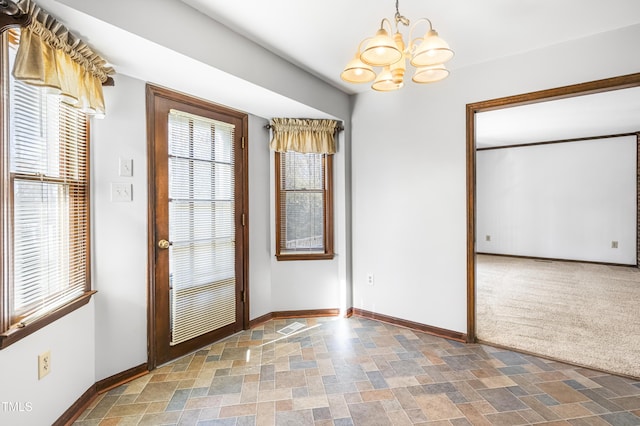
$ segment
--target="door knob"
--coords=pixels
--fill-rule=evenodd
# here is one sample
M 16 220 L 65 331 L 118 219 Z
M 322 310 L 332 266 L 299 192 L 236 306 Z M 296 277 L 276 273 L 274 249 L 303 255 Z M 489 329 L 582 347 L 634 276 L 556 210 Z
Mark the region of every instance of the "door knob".
M 158 247 L 161 249 L 168 249 L 171 244 L 170 242 L 164 239 L 160 239 L 162 240 L 158 241 Z

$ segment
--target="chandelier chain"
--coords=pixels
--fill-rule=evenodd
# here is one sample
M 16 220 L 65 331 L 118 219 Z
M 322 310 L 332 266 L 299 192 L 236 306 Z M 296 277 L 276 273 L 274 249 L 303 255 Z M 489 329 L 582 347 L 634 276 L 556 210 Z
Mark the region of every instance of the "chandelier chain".
M 396 28 L 398 25 L 398 23 L 402 23 L 405 27 L 410 25 L 410 23 L 409 19 L 399 13 L 399 0 L 396 0 L 396 12 L 395 16 Z

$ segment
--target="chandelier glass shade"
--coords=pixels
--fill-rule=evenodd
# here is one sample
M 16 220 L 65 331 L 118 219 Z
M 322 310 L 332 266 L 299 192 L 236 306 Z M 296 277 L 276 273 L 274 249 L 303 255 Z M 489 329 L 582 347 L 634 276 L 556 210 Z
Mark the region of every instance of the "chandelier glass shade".
M 411 24 L 409 20 L 398 12 L 398 0 L 396 0 L 395 31 L 391 37 L 390 33 L 392 30 L 390 21 L 384 18 L 374 36 L 363 40 L 359 45 L 355 56 L 347 65 L 341 74 L 341 78 L 346 82 L 358 84 L 372 82 L 371 88 L 378 91 L 390 91 L 399 89 L 403 87 L 407 59 L 415 69 L 412 79 L 413 82 L 421 84 L 437 82 L 447 77 L 449 73 L 444 64 L 453 57 L 454 53 L 433 28 L 431 21 L 426 18 L 421 18 L 410 28 L 408 45 L 405 44 L 403 37 L 399 30 L 399 23 L 407 27 Z M 413 30 L 422 22 L 428 22 L 428 29 L 423 37 L 412 38 Z M 374 67 L 381 67 L 380 71 L 376 74 Z M 389 31 L 385 28 L 385 24 L 389 27 Z

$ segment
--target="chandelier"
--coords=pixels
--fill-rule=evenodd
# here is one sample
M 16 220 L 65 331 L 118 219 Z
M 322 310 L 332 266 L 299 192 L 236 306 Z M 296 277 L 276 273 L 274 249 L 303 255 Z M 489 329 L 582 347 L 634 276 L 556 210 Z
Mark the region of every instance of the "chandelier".
M 378 91 L 390 91 L 399 89 L 404 86 L 404 76 L 406 69 L 406 59 L 415 69 L 411 81 L 422 84 L 439 81 L 447 77 L 449 73 L 444 64 L 453 57 L 454 53 L 433 28 L 431 21 L 426 18 L 418 19 L 410 29 L 409 34 L 408 45 L 406 45 L 399 30 L 399 24 L 409 28 L 410 20 L 399 13 L 399 0 L 396 0 L 395 27 L 396 31 L 393 36 L 388 35 L 392 30 L 390 21 L 386 18 L 382 19 L 379 29 L 374 36 L 361 41 L 355 56 L 347 65 L 341 75 L 342 80 L 351 83 L 365 83 L 373 81 L 371 88 Z M 424 36 L 413 39 L 412 34 L 417 25 L 422 22 L 426 22 L 430 25 Z M 373 67 L 382 67 L 377 76 Z M 385 22 L 389 30 L 385 29 Z

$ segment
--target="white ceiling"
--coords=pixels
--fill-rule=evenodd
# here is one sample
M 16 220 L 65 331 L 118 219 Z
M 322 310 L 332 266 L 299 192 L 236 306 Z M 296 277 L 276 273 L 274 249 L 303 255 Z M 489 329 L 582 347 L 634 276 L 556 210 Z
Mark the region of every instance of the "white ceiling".
M 414 22 L 423 17 L 429 18 L 442 38 L 448 42 L 456 55 L 447 65 L 453 71 L 466 66 L 516 54 L 640 23 L 640 1 L 636 0 L 434 0 L 399 0 L 399 12 Z M 318 1 L 300 0 L 181 0 L 198 10 L 293 63 L 349 93 L 366 91 L 370 85 L 349 85 L 338 77 L 346 64 L 353 56 L 361 39 L 374 35 L 383 17 L 392 20 L 395 13 L 395 0 L 327 0 Z M 422 36 L 427 28 L 426 23 L 420 23 L 414 32 L 413 38 Z M 407 41 L 409 31 L 401 29 Z
M 470 0 L 399 0 L 399 12 L 414 22 L 423 17 L 429 18 L 438 32 L 456 53 L 447 65 L 451 72 L 464 67 L 640 23 L 640 0 Z M 247 0 L 239 1 L 217 0 L 181 0 L 242 35 L 348 93 L 356 93 L 370 90 L 368 85 L 350 85 L 338 78 L 344 66 L 353 56 L 361 40 L 374 34 L 384 17 L 392 19 L 395 12 L 395 0 L 326 0 L 313 2 L 296 0 Z M 640 131 L 640 88 L 636 88 L 499 110 L 480 114 L 477 119 L 476 140 L 478 147 L 483 147 L 547 141 Z M 423 23 L 418 25 L 412 37 L 421 36 L 428 26 Z M 409 31 L 401 29 L 408 41 Z
M 422 17 L 431 19 L 435 28 L 457 54 L 448 65 L 452 72 L 470 65 L 640 23 L 640 0 L 457 0 L 400 0 L 399 12 L 414 21 Z M 395 0 L 236 0 L 169 0 L 187 4 L 342 90 L 348 93 L 356 93 L 369 90 L 368 85 L 348 85 L 338 76 L 347 62 L 353 56 L 360 40 L 373 34 L 384 17 L 391 19 L 395 12 Z M 320 112 L 206 65 L 63 5 L 59 0 L 39 0 L 40 4 L 85 39 L 114 64 L 117 72 L 193 94 L 267 118 L 275 116 L 297 116 L 314 117 Z M 529 135 L 528 140 L 520 139 L 520 143 L 569 138 L 640 130 L 639 89 L 558 101 L 553 104 L 554 112 L 543 112 L 542 104 L 491 112 L 478 119 L 478 145 L 511 144 L 524 133 Z M 189 69 L 191 78 L 185 80 L 176 69 Z M 213 75 L 220 85 L 202 85 Z M 413 37 L 425 30 L 426 25 L 421 23 Z M 238 91 L 253 95 L 237 98 Z
M 476 147 L 481 148 L 542 142 L 637 132 L 640 131 L 640 87 L 581 96 L 479 113 L 476 116 Z

